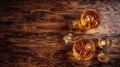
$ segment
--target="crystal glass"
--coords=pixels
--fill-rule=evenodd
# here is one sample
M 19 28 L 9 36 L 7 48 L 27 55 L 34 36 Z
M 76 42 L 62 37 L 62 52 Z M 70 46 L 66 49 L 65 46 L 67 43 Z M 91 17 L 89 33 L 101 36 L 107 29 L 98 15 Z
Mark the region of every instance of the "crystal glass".
M 81 31 L 90 29 L 98 27 L 100 23 L 100 17 L 96 11 L 92 10 L 86 10 L 82 11 L 82 12 L 79 19 L 74 20 L 76 21 L 72 21 L 71 25 L 70 23 L 70 29 L 73 30 L 80 30 Z
M 76 59 L 81 60 L 89 60 L 94 56 L 95 52 L 95 46 L 93 42 L 91 40 L 87 39 L 83 39 L 81 40 L 77 40 L 79 41 L 74 42 L 73 47 L 73 54 Z
M 101 51 L 99 51 L 97 56 L 99 61 L 102 62 L 108 62 L 110 60 L 110 56 L 108 52 L 109 51 L 103 50 Z
M 102 49 L 106 49 L 111 47 L 112 43 L 112 40 L 111 39 L 106 37 L 107 38 L 99 38 L 97 44 L 98 47 Z

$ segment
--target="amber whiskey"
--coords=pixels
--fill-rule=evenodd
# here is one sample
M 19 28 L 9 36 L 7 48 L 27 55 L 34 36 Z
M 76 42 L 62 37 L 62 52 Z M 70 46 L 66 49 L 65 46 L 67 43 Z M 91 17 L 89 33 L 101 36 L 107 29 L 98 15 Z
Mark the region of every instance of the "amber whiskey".
M 76 59 L 81 60 L 89 60 L 94 56 L 95 52 L 95 46 L 93 42 L 91 40 L 87 39 L 84 39 L 76 41 L 73 45 L 73 54 Z
M 71 21 L 73 22 L 69 25 L 70 27 L 70 29 L 78 30 L 82 31 L 80 30 L 86 30 L 98 27 L 100 23 L 100 17 L 96 11 L 90 10 L 84 10 L 81 14 L 79 19 L 74 20 L 76 21 Z
M 110 56 L 108 52 L 105 50 L 101 50 L 103 51 L 99 51 L 97 56 L 99 61 L 101 62 L 105 62 L 105 63 L 109 61 L 110 60 Z
M 99 38 L 97 44 L 98 47 L 102 49 L 106 49 L 110 48 L 112 44 L 112 40 L 109 38 Z

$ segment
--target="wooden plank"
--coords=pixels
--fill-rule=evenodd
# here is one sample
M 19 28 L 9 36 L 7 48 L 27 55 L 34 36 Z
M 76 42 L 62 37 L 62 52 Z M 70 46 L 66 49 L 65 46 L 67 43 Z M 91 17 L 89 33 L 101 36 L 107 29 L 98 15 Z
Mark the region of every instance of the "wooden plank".
M 120 18 L 119 20 L 120 14 L 120 2 L 116 0 L 115 1 L 111 0 L 98 0 L 94 1 L 90 0 L 83 1 L 85 0 L 58 0 L 60 1 L 52 0 L 46 0 L 42 1 L 38 0 L 21 1 L 17 1 L 11 0 L 13 1 L 0 1 L 0 52 L 0 67 L 88 67 L 86 66 L 95 67 L 97 66 L 102 67 L 119 67 L 120 65 L 120 29 L 119 31 L 120 25 Z M 96 55 L 97 55 L 96 53 L 94 57 L 92 60 L 88 61 L 79 61 L 75 59 L 72 53 L 72 44 L 68 45 L 65 44 L 63 40 L 63 36 L 70 32 L 68 25 L 68 24 L 74 20 L 79 18 L 81 13 L 84 9 L 92 9 L 97 10 L 101 18 L 101 22 L 99 26 L 95 29 L 92 29 L 85 32 L 76 31 L 72 31 L 73 35 L 74 35 L 74 39 L 80 38 L 93 39 L 97 39 L 104 36 L 109 37 L 112 39 L 112 45 L 110 49 L 108 49 L 111 57 L 110 61 L 107 63 L 101 63 L 101 62 L 97 60 Z

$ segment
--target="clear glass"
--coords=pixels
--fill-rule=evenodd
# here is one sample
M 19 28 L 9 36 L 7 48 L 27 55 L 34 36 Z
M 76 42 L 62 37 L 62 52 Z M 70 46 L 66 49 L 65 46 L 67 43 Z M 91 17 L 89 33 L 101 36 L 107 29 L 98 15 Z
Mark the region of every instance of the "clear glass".
M 86 10 L 82 11 L 82 12 L 80 16 L 80 19 L 75 19 L 77 20 L 73 21 L 72 22 L 70 25 L 70 29 L 73 30 L 80 30 L 81 31 L 90 29 L 98 27 L 100 23 L 100 17 L 96 11 L 92 10 Z
M 98 47 L 102 49 L 106 49 L 110 48 L 112 44 L 112 40 L 110 38 L 106 37 L 107 38 L 103 37 L 105 38 L 99 38 L 97 44 Z
M 102 62 L 108 62 L 110 60 L 110 56 L 108 52 L 109 51 L 103 50 L 101 51 L 99 51 L 97 56 L 99 61 Z
M 73 47 L 73 54 L 76 59 L 81 60 L 89 60 L 94 56 L 95 52 L 95 46 L 93 42 L 91 40 L 87 39 L 83 39 L 81 40 L 77 40 L 79 41 L 74 42 Z

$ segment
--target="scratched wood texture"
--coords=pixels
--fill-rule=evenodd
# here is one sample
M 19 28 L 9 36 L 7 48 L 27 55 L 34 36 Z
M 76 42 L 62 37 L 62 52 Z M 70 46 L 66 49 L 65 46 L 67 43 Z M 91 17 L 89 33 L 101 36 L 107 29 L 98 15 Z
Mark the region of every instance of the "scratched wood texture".
M 119 0 L 18 0 L 20 1 L 14 0 L 0 0 L 0 67 L 88 67 L 86 66 L 93 67 L 120 67 L 120 17 L 120 4 Z M 69 32 L 68 23 L 69 23 L 77 18 L 79 18 L 80 14 L 84 9 L 92 9 L 96 10 L 99 14 L 101 18 L 101 22 L 99 26 L 95 29 L 90 30 L 85 32 L 73 32 L 75 37 L 84 38 L 96 38 L 104 36 L 112 37 L 111 38 L 113 41 L 112 47 L 109 50 L 111 57 L 110 61 L 107 63 L 103 63 L 99 62 L 96 58 L 92 60 L 88 61 L 76 61 L 72 54 L 72 45 L 67 45 L 63 42 L 62 38 L 65 34 Z

